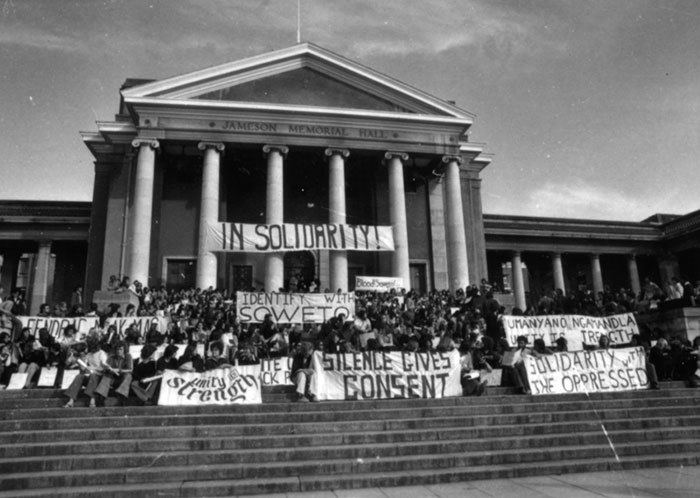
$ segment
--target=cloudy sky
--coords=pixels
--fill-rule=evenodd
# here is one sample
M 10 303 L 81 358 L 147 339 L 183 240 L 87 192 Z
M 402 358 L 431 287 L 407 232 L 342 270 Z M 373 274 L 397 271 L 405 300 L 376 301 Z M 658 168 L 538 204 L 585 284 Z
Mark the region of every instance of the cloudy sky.
M 483 200 L 486 213 L 595 218 L 638 221 L 656 212 L 685 213 L 700 208 L 700 2 L 696 0 L 509 0 L 301 0 L 302 38 L 461 106 L 476 115 L 471 137 L 496 155 L 493 162 L 483 173 Z M 94 120 L 111 120 L 118 106 L 118 88 L 126 77 L 162 78 L 290 46 L 296 42 L 296 0 L 114 0 L 0 0 L 0 199 L 91 200 L 93 174 L 92 160 L 77 131 L 95 129 Z

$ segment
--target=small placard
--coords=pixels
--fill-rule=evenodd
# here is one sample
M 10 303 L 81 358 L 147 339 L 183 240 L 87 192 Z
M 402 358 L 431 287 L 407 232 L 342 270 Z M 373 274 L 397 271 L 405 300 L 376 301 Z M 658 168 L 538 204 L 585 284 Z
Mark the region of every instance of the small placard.
M 14 373 L 11 377 L 6 389 L 9 390 L 19 390 L 24 388 L 27 379 L 28 373 Z
M 38 382 L 37 383 L 37 387 L 53 387 L 55 384 L 58 371 L 57 367 L 43 367 L 41 370 Z
M 71 369 L 69 370 L 64 370 L 63 375 L 61 386 L 61 389 L 64 390 L 69 387 L 80 372 L 78 369 Z

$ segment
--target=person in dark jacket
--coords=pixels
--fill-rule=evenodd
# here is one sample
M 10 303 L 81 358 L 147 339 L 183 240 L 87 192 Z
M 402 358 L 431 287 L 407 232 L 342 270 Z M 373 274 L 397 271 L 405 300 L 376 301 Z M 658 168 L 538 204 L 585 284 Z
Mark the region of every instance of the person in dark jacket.
M 314 389 L 314 371 L 312 367 L 313 353 L 314 349 L 312 343 L 304 342 L 299 345 L 293 359 L 291 370 L 291 378 L 296 386 L 297 398 L 297 402 L 318 401 Z

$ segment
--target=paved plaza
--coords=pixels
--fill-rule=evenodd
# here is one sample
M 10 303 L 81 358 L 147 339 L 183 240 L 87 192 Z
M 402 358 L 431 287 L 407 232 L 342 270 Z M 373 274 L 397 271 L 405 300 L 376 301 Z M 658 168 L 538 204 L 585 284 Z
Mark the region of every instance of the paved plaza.
M 534 498 L 538 497 L 565 498 L 680 498 L 700 496 L 700 466 L 655 468 L 622 471 L 582 473 L 507 479 L 482 480 L 459 483 L 388 488 L 371 488 L 355 490 L 341 490 L 312 493 L 306 492 L 268 495 L 277 498 L 285 497 L 324 498 L 499 498 Z

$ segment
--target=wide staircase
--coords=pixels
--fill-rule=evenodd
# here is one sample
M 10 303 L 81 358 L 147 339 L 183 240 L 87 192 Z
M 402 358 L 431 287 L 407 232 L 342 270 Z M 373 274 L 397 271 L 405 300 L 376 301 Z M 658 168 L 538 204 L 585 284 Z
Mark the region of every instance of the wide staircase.
M 0 497 L 11 496 L 99 497 L 166 496 L 228 496 L 427 484 L 483 479 L 664 466 L 700 464 L 700 390 L 686 388 L 680 383 L 662 383 L 662 390 L 603 394 L 538 396 L 515 395 L 502 388 L 490 388 L 483 397 L 345 402 L 292 403 L 288 390 L 265 390 L 262 405 L 188 407 L 116 406 L 116 400 L 108 399 L 107 406 L 90 409 L 83 398 L 71 409 L 60 408 L 65 400 L 57 390 L 2 391 L 0 397 Z

